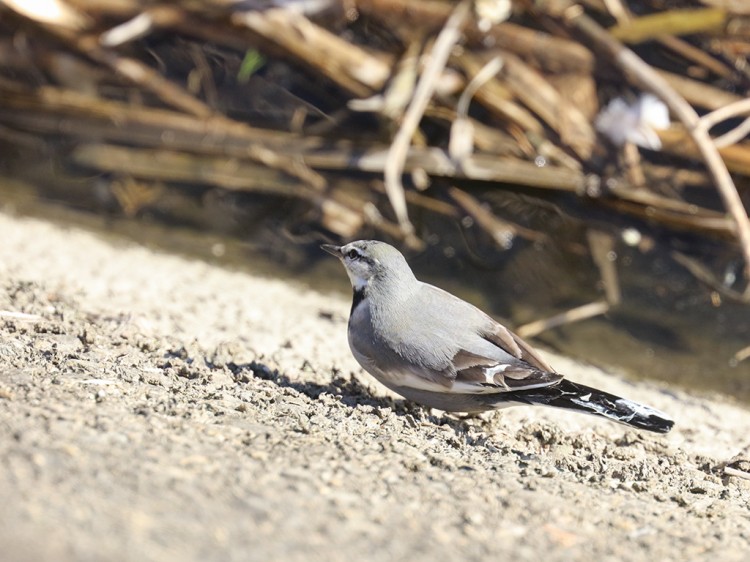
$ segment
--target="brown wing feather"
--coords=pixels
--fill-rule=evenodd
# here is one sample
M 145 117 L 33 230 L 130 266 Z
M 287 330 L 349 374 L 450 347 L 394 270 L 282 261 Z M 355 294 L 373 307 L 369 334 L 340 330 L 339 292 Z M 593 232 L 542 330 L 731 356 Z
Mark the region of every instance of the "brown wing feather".
M 452 365 L 455 375 L 451 378 L 457 383 L 464 383 L 507 391 L 552 385 L 558 383 L 563 377 L 555 372 L 551 367 L 544 362 L 528 344 L 500 324 L 495 323 L 492 332 L 483 336 L 489 341 L 496 345 L 520 361 L 516 364 L 508 365 L 491 375 L 492 368 L 501 365 L 497 360 L 489 358 L 463 350 L 459 351 L 453 358 Z
M 493 331 L 485 335 L 488 340 L 497 345 L 515 357 L 544 372 L 555 373 L 554 369 L 542 359 L 534 349 L 517 335 L 498 323 L 495 323 Z

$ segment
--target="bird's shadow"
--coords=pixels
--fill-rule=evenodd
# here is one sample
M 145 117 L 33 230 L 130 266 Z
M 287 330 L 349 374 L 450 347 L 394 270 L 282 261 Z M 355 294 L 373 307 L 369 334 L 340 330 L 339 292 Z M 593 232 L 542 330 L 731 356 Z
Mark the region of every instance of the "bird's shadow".
M 238 382 L 248 382 L 251 377 L 269 381 L 283 388 L 288 388 L 317 401 L 322 395 L 327 394 L 337 399 L 344 405 L 352 409 L 363 406 L 369 406 L 380 409 L 389 409 L 397 416 L 408 419 L 410 423 L 419 423 L 428 422 L 438 426 L 448 426 L 458 433 L 465 433 L 469 430 L 468 417 L 459 418 L 449 414 L 435 415 L 431 410 L 409 401 L 385 396 L 383 397 L 373 396 L 368 388 L 355 378 L 346 378 L 334 372 L 330 383 L 323 384 L 307 381 L 294 381 L 284 374 L 260 362 L 254 361 L 249 363 L 228 365 Z

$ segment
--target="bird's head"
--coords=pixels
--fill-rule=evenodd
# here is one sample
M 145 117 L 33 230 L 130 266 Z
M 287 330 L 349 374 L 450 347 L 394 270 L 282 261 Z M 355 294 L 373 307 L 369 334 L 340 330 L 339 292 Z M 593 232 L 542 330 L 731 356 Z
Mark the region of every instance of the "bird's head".
M 342 246 L 323 244 L 321 248 L 337 257 L 342 261 L 355 291 L 364 289 L 374 283 L 383 284 L 402 281 L 407 279 L 413 280 L 414 276 L 403 255 L 394 247 L 383 242 L 371 240 L 358 240 Z

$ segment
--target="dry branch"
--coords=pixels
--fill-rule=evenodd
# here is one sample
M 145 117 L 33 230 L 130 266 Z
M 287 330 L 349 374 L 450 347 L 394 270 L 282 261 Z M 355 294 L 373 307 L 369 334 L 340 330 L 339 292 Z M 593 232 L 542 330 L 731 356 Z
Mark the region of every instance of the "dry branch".
M 543 332 L 551 329 L 605 314 L 609 311 L 610 305 L 606 302 L 593 302 L 570 310 L 557 315 L 544 319 L 528 323 L 517 328 L 518 335 L 524 338 L 529 338 L 534 337 Z
M 400 127 L 390 146 L 384 170 L 385 187 L 390 201 L 403 232 L 409 237 L 413 236 L 414 228 L 408 218 L 403 186 L 401 180 L 408 151 L 408 147 L 435 90 L 438 77 L 444 68 L 452 49 L 460 37 L 460 29 L 469 15 L 470 5 L 469 0 L 463 0 L 454 11 L 436 40 L 429 57 L 429 61 L 415 89 L 413 99 L 406 112 Z
M 740 62 L 750 50 L 746 23 L 732 3 L 696 13 L 663 11 L 647 0 L 651 15 L 635 17 L 617 0 L 585 2 L 586 11 L 565 1 L 514 3 L 512 21 L 479 26 L 468 0 L 458 3 L 433 0 L 340 0 L 304 14 L 282 2 L 189 1 L 146 6 L 138 0 L 67 0 L 68 11 L 56 20 L 19 2 L 3 2 L 0 32 L 0 141 L 18 150 L 44 151 L 61 138 L 77 166 L 153 182 L 199 184 L 208 189 L 241 190 L 306 201 L 321 226 L 346 238 L 368 225 L 418 244 L 419 228 L 412 228 L 409 210 L 417 208 L 457 220 L 467 215 L 500 243 L 508 234 L 553 244 L 545 235 L 499 215 L 472 186 L 484 183 L 484 193 L 507 188 L 581 197 L 602 210 L 670 230 L 691 232 L 737 243 L 750 278 L 750 221 L 729 171 L 736 175 L 738 186 L 750 176 L 749 118 L 745 93 L 750 77 Z M 634 88 L 653 91 L 666 102 L 681 125 L 659 132 L 663 155 L 679 156 L 671 164 L 632 145 L 622 149 L 609 146 L 593 128 L 598 108 L 616 95 L 627 95 Z M 677 168 L 685 160 L 705 163 L 727 214 L 694 203 L 691 191 L 706 181 L 704 172 Z M 280 122 L 252 124 L 256 101 L 287 112 Z M 487 61 L 500 56 L 503 68 L 476 89 L 471 85 Z M 460 150 L 449 151 L 448 132 L 456 121 L 466 132 Z M 128 199 L 127 178 L 118 187 L 123 210 L 134 214 L 139 206 Z M 633 43 L 652 40 L 640 59 L 617 38 Z M 638 173 L 629 176 L 619 155 L 629 153 Z M 610 281 L 597 243 L 591 252 Z M 664 58 L 672 61 L 669 70 L 659 67 Z M 710 111 L 701 119 L 693 108 Z M 153 189 L 147 197 L 158 198 L 161 191 Z M 402 184 L 412 177 L 414 189 Z
M 577 6 L 573 6 L 564 13 L 565 21 L 592 41 L 613 59 L 632 80 L 645 89 L 657 94 L 685 126 L 695 142 L 712 176 L 723 201 L 735 224 L 737 237 L 743 252 L 745 263 L 745 276 L 748 281 L 748 290 L 750 294 L 750 220 L 725 164 L 717 148 L 713 143 L 705 126 L 703 126 L 697 113 L 663 78 L 633 52 L 625 47 L 601 28 Z

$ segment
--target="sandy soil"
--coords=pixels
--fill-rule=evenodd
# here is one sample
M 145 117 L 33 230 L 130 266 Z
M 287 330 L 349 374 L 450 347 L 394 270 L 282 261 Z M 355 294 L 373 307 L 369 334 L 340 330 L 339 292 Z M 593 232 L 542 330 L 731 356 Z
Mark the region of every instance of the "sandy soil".
M 664 438 L 584 416 L 532 408 L 516 408 L 481 418 L 459 419 L 420 409 L 391 396 L 357 367 L 346 346 L 347 297 L 317 293 L 303 285 L 238 273 L 126 243 L 112 244 L 84 231 L 0 214 L 0 549 L 3 560 L 347 560 L 351 558 L 433 560 L 479 559 L 546 560 L 745 560 L 750 552 L 750 481 L 724 475 L 723 466 L 737 455 L 748 457 L 750 412 L 727 399 L 702 397 L 630 382 L 560 357 L 548 356 L 557 369 L 575 379 L 641 400 L 674 415 L 678 427 Z

